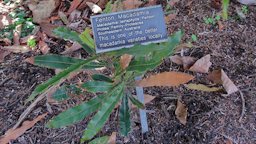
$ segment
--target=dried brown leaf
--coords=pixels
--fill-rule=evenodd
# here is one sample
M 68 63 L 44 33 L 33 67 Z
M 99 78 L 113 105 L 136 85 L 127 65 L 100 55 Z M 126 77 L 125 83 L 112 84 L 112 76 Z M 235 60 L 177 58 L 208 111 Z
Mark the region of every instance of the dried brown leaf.
M 5 46 L 1 48 L 4 50 L 5 50 L 15 53 L 25 53 L 31 51 L 31 49 L 27 46 L 18 45 L 14 45 L 12 46 Z
M 168 23 L 169 23 L 176 18 L 176 14 L 169 14 L 169 15 L 165 17 L 165 22 Z
M 52 12 L 57 8 L 60 2 L 59 0 L 46 0 L 35 2 L 34 0 L 30 0 L 30 3 L 28 5 L 29 9 L 32 11 L 33 15 L 33 22 L 37 23 L 41 23 L 44 20 L 50 17 Z
M 0 62 L 3 62 L 5 57 L 11 53 L 11 52 L 4 50 L 0 49 Z
M 98 13 L 102 13 L 102 9 L 97 5 L 91 2 L 87 2 L 85 3 L 89 6 L 93 13 L 97 14 Z
M 50 49 L 47 44 L 43 41 L 41 41 L 43 40 L 39 41 L 38 45 L 39 43 L 39 47 L 40 51 L 44 54 L 47 54 L 48 53 Z
M 211 57 L 209 54 L 205 56 L 196 61 L 194 65 L 192 67 L 191 66 L 189 70 L 191 71 L 204 73 L 208 73 L 209 69 L 212 64 L 210 61 L 210 57 Z
M 217 84 L 222 84 L 221 75 L 221 70 L 216 70 L 212 71 L 212 72 L 208 74 L 207 78 L 213 82 Z
M 233 83 L 222 69 L 218 70 L 215 70 L 211 73 L 208 75 L 208 79 L 209 79 L 215 83 L 218 84 L 222 84 L 228 95 L 232 94 L 233 93 L 238 91 L 238 89 L 234 83 Z
M 43 119 L 47 114 L 46 112 L 45 114 L 43 114 L 39 116 L 35 119 L 31 121 L 24 121 L 21 127 L 20 127 L 16 129 L 12 129 L 14 128 L 9 129 L 0 139 L 0 143 L 2 144 L 6 144 L 10 142 L 11 140 L 15 140 L 16 139 L 20 136 L 24 134 L 27 130 L 34 126 L 37 122 Z
M 25 62 L 27 62 L 34 65 L 34 57 L 30 57 L 30 58 L 25 59 Z
M 186 104 L 183 104 L 179 99 L 177 102 L 177 106 L 175 112 L 176 117 L 180 122 L 181 123 L 184 125 L 187 123 L 187 119 L 188 111 L 187 113 L 188 110 L 185 105 Z
M 60 54 L 67 54 L 72 53 L 72 52 L 77 50 L 83 47 L 77 42 L 74 42 L 71 47 L 68 48 L 63 52 Z
M 6 14 L 2 14 L 4 15 L 0 15 L 0 29 L 4 28 L 4 27 L 9 25 L 12 24 L 12 20 L 10 16 Z
M 13 35 L 13 39 L 14 45 L 20 45 L 20 38 L 21 34 L 22 24 L 18 25 L 17 25 L 14 30 Z
M 185 69 L 188 69 L 195 63 L 196 59 L 197 58 L 187 56 L 183 56 L 173 55 L 175 56 L 171 56 L 170 59 L 171 61 L 179 65 L 183 65 L 184 70 Z
M 194 79 L 194 76 L 185 73 L 177 72 L 164 72 L 159 74 L 151 76 L 148 78 L 142 80 L 137 83 L 139 87 L 140 86 L 143 87 L 160 86 L 179 86 L 180 84 L 184 84 L 188 82 L 193 79 Z
M 116 144 L 116 137 L 117 133 L 115 132 L 113 132 L 110 137 L 107 143 L 108 144 Z
M 123 3 L 123 7 L 125 10 L 138 8 L 143 2 L 138 0 L 126 0 L 121 3 Z
M 144 105 L 148 104 L 149 103 L 157 97 L 155 96 L 153 96 L 148 94 L 144 94 Z M 131 108 L 137 108 L 137 106 L 133 105 L 132 104 Z M 134 97 L 138 98 L 135 96 L 134 96 Z
M 131 61 L 133 56 L 128 54 L 125 54 L 121 56 L 120 61 L 121 68 L 124 70 L 125 69 L 128 67 Z
M 67 13 L 69 14 L 73 12 L 80 4 L 82 1 L 83 0 L 73 0 L 69 9 Z
M 225 89 L 228 95 L 232 94 L 233 93 L 238 91 L 238 88 L 236 86 L 229 78 L 223 70 L 221 70 L 221 78 L 223 85 L 223 86 Z
M 56 28 L 59 26 L 57 26 L 49 23 L 43 22 L 41 23 L 40 24 L 41 30 L 46 34 L 51 37 L 55 37 L 56 39 L 56 37 L 53 33 L 52 31 Z
M 222 90 L 222 88 L 220 87 L 209 87 L 205 85 L 201 84 L 186 84 L 185 87 L 192 90 L 197 90 L 207 92 L 214 92 Z

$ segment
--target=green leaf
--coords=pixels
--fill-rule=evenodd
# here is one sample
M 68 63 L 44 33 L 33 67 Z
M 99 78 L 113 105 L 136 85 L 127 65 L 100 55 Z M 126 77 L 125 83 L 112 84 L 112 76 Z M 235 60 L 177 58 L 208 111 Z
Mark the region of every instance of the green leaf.
M 26 101 L 27 102 L 31 101 L 32 100 L 38 95 L 44 92 L 52 86 L 60 82 L 60 80 L 64 79 L 69 76 L 70 73 L 80 70 L 83 66 L 92 61 L 97 58 L 95 57 L 97 56 L 90 58 L 86 60 L 72 65 L 66 69 L 54 76 L 52 78 L 45 82 L 37 86 L 35 89 Z
M 67 110 L 61 113 L 57 116 L 55 117 L 47 123 L 47 127 L 52 128 L 59 128 L 67 126 L 80 121 L 84 119 L 84 118 L 97 110 L 98 110 L 102 103 L 103 98 L 104 100 L 105 95 L 100 95 L 92 99 L 87 102 L 85 102 Z
M 105 75 L 101 74 L 95 74 L 91 76 L 93 80 L 98 81 L 103 81 L 111 83 L 114 81 L 109 77 Z
M 87 44 L 91 49 L 94 49 L 95 48 L 94 41 L 91 36 L 90 33 L 91 30 L 88 28 L 86 28 L 84 32 L 81 34 L 79 36 L 83 43 Z
M 144 104 L 141 103 L 138 99 L 131 95 L 129 95 L 129 98 L 132 103 L 133 104 L 138 107 L 138 108 L 143 109 L 145 108 Z
M 65 69 L 74 64 L 77 63 L 85 61 L 86 60 L 73 58 L 71 57 L 67 57 L 59 55 L 49 54 L 51 55 L 43 55 L 34 57 L 34 65 L 55 69 Z M 92 62 L 90 62 L 83 67 L 85 69 L 91 69 L 104 67 L 104 65 L 100 63 Z
M 176 46 L 180 43 L 183 33 L 182 31 L 178 31 L 170 37 L 169 37 L 168 41 L 160 44 L 159 47 L 161 47 L 161 50 L 157 50 L 152 52 L 151 54 L 144 57 L 139 57 L 132 61 L 129 65 L 127 69 L 127 71 L 135 71 L 141 73 L 145 72 L 149 70 L 153 69 L 161 63 L 163 59 L 169 57 L 173 52 Z
M 88 143 L 89 144 L 108 144 L 108 141 L 110 137 L 108 136 L 102 136 L 104 137 L 100 137 L 93 140 Z
M 120 119 L 119 117 L 120 122 L 121 134 L 125 136 L 127 136 L 131 129 L 130 114 L 130 112 L 128 102 L 128 97 L 129 96 L 125 95 L 122 100 L 122 102 L 120 108 L 120 115 L 119 113 Z
M 90 122 L 89 122 L 87 127 L 83 134 L 81 141 L 82 142 L 92 139 L 100 130 L 104 125 L 109 117 L 111 113 L 114 109 L 116 105 L 124 95 L 124 84 L 122 83 L 120 84 L 114 88 L 109 92 L 107 97 L 102 106 L 95 115 Z
M 170 37 L 168 38 L 167 42 L 163 42 L 159 44 L 153 43 L 146 45 L 136 45 L 131 48 L 126 48 L 114 51 L 109 52 L 106 54 L 114 56 L 120 56 L 124 54 L 128 54 L 132 55 L 136 57 L 141 57 L 149 54 L 155 52 L 165 50 L 165 49 L 172 50 L 175 48 L 171 46 L 176 46 L 180 41 L 183 34 L 183 32 L 182 31 L 178 31 Z M 170 47 L 168 46 L 171 45 Z
M 84 50 L 90 54 L 95 54 L 95 50 L 90 47 L 85 43 L 81 40 L 78 33 L 74 31 L 72 31 L 65 27 L 59 27 L 55 29 L 54 28 L 53 33 L 56 35 L 62 38 L 67 39 L 78 42 L 84 49 Z
M 113 83 L 106 82 L 102 81 L 89 81 L 85 83 L 80 87 L 87 89 L 86 90 L 93 93 L 102 92 L 106 92 L 110 90 L 113 86 Z
M 192 41 L 196 42 L 197 40 L 197 36 L 194 34 L 193 33 L 191 37 Z
M 110 0 L 106 5 L 104 10 L 102 11 L 105 13 L 111 13 L 112 11 L 112 0 Z
M 66 86 L 62 86 L 62 87 L 56 90 L 56 91 L 52 96 L 53 99 L 57 101 L 62 101 L 68 99 L 69 97 L 67 94 L 67 90 Z
M 230 0 L 222 0 L 222 16 L 223 20 L 227 20 L 228 18 L 228 9 Z

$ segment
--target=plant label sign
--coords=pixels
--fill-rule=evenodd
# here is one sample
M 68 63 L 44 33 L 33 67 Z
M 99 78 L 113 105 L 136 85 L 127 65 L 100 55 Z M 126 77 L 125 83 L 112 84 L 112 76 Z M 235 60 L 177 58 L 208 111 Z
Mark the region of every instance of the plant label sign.
M 140 44 L 157 43 L 162 42 L 167 40 L 167 34 L 163 10 L 160 4 L 156 6 L 136 9 L 119 12 L 108 14 L 104 14 L 93 16 L 91 17 L 92 27 L 94 35 L 94 39 L 96 44 L 96 52 L 98 53 L 110 51 L 119 49 L 132 47 L 135 44 Z

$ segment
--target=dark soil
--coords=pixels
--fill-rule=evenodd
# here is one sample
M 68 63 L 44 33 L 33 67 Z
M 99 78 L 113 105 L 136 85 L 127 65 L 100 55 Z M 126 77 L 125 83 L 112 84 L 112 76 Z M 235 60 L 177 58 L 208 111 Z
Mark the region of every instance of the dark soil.
M 212 70 L 222 68 L 233 82 L 238 86 L 242 93 L 245 100 L 245 104 L 244 115 L 240 123 L 239 120 L 242 110 L 242 103 L 241 94 L 238 92 L 228 96 L 223 96 L 221 92 L 217 92 L 211 93 L 188 90 L 183 87 L 173 88 L 156 88 L 146 89 L 144 92 L 158 97 L 146 106 L 148 114 L 149 132 L 142 135 L 141 131 L 138 110 L 132 111 L 132 123 L 133 127 L 128 137 L 125 138 L 119 135 L 116 143 L 144 143 L 149 144 L 154 143 L 158 144 L 160 143 L 169 144 L 173 143 L 182 144 L 190 143 L 197 144 L 211 143 L 216 144 L 229 143 L 246 144 L 256 144 L 256 138 L 256 51 L 256 6 L 249 6 L 249 12 L 245 20 L 238 20 L 234 7 L 241 7 L 240 4 L 233 2 L 229 11 L 230 19 L 222 24 L 226 27 L 221 31 L 215 26 L 208 25 L 204 23 L 203 18 L 211 16 L 219 11 L 211 7 L 210 2 L 202 0 L 194 0 L 189 6 L 187 0 L 182 0 L 175 5 L 174 10 L 178 12 L 177 17 L 168 24 L 168 29 L 170 33 L 182 28 L 185 33 L 183 43 L 190 41 L 190 36 L 195 33 L 198 37 L 198 41 L 194 43 L 195 47 L 188 49 L 184 49 L 184 54 L 190 56 L 199 58 L 207 54 L 211 54 Z M 24 101 L 37 85 L 45 81 L 54 75 L 54 71 L 49 69 L 37 67 L 23 61 L 33 54 L 13 54 L 8 56 L 0 66 L 0 135 L 2 135 L 16 123 L 20 115 L 26 108 Z M 49 129 L 44 126 L 49 119 L 64 110 L 78 104 L 83 100 L 75 98 L 58 105 L 51 105 L 52 113 L 48 114 L 46 119 L 38 123 L 24 134 L 12 143 L 18 143 L 22 144 L 33 143 L 40 143 L 44 144 L 55 143 L 78 143 L 86 126 L 88 119 L 68 127 L 59 129 Z M 178 97 L 180 97 L 188 108 L 188 120 L 185 126 L 178 121 L 174 113 Z M 117 114 L 116 110 L 98 136 L 109 135 L 114 131 L 118 131 Z M 41 101 L 26 119 L 31 120 L 39 115 L 50 111 L 46 101 Z M 167 60 L 153 72 L 174 71 L 183 71 L 180 67 Z M 202 83 L 209 84 L 205 74 L 193 73 L 196 77 L 195 83 Z M 50 51 L 58 53 L 60 48 L 53 46 Z M 84 78 L 82 74 L 79 78 Z

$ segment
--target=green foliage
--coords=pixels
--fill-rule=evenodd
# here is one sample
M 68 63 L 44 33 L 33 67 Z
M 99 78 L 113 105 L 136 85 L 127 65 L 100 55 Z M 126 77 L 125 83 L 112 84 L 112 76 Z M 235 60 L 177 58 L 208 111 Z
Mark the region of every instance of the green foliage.
M 86 41 L 86 37 L 88 40 L 88 34 L 85 33 L 89 31 L 85 31 L 82 35 L 80 35 L 76 32 L 74 31 L 70 31 L 68 28 L 64 27 L 59 27 L 55 29 L 54 28 L 53 33 L 56 35 L 62 38 L 67 39 L 78 42 L 84 49 L 84 50 L 90 54 L 95 54 L 95 49 L 92 49 L 91 44 L 91 42 L 87 40 Z M 82 37 L 83 39 L 80 38 Z
M 70 57 L 63 56 L 51 54 L 49 55 L 43 55 L 34 57 L 34 64 L 38 66 L 49 68 L 56 69 L 65 69 L 71 66 L 71 65 L 85 61 L 86 60 L 80 59 L 78 59 Z M 91 69 L 104 67 L 104 64 L 98 62 L 92 61 L 89 62 L 83 66 L 83 69 Z
M 88 124 L 88 125 L 82 136 L 81 142 L 92 139 L 98 132 L 103 127 L 111 113 L 124 94 L 124 83 L 121 83 L 108 93 L 107 97 L 99 110 Z
M 37 44 L 35 39 L 33 37 L 32 39 L 28 39 L 27 44 L 28 46 L 32 48 L 36 46 Z
M 65 100 L 69 98 L 69 95 L 74 94 L 84 95 L 83 91 L 85 90 L 99 96 L 97 96 L 91 99 L 61 113 L 48 122 L 47 126 L 51 128 L 58 128 L 67 126 L 80 121 L 87 117 L 93 113 L 96 113 L 89 122 L 80 142 L 83 142 L 92 139 L 100 130 L 104 125 L 117 104 L 121 102 L 119 118 L 120 118 L 120 130 L 123 135 L 127 135 L 131 129 L 130 118 L 130 111 L 128 103 L 130 101 L 139 108 L 144 108 L 144 105 L 135 98 L 131 96 L 129 90 L 131 87 L 135 87 L 135 77 L 155 68 L 166 58 L 173 54 L 175 48 L 181 40 L 183 32 L 179 31 L 175 33 L 165 42 L 158 44 L 140 45 L 136 45 L 132 48 L 119 50 L 105 53 L 97 56 L 94 49 L 94 42 L 90 35 L 90 30 L 86 29 L 81 35 L 64 27 L 61 27 L 54 30 L 55 34 L 62 38 L 76 41 L 81 44 L 90 55 L 88 59 L 79 59 L 57 55 L 47 55 L 34 57 L 34 64 L 39 66 L 56 69 L 62 69 L 62 71 L 47 81 L 41 84 L 35 88 L 28 100 L 29 101 L 33 100 L 36 96 L 45 92 L 66 78 L 72 73 L 84 69 L 93 69 L 101 67 L 104 67 L 111 71 L 111 77 L 101 74 L 94 74 L 90 77 L 93 79 L 78 86 L 74 85 L 68 86 L 64 85 L 54 93 L 53 98 L 59 100 Z M 133 58 L 126 69 L 122 69 L 120 65 L 120 57 L 124 54 L 129 54 L 133 56 Z
M 65 111 L 61 113 L 57 116 L 55 117 L 47 123 L 47 127 L 52 128 L 59 128 L 67 126 L 80 121 L 84 119 L 87 116 L 94 112 L 98 109 L 99 109 L 104 98 L 106 98 L 106 96 L 104 95 L 100 95 L 92 99 L 87 102 L 83 102 L 83 103 L 76 106 Z
M 111 13 L 112 11 L 112 0 L 108 1 L 108 3 L 106 5 L 104 11 L 103 9 L 103 13 Z
M 93 93 L 102 92 L 106 92 L 110 90 L 113 86 L 113 84 L 108 82 L 100 81 L 89 81 L 85 83 L 80 87 L 87 89 L 86 90 Z
M 223 20 L 227 20 L 228 18 L 228 9 L 230 0 L 222 0 L 222 16 Z
M 120 123 L 121 133 L 122 135 L 127 136 L 129 132 L 131 129 L 130 114 L 130 112 L 128 102 L 128 96 L 126 95 L 122 98 L 122 102 L 120 108 L 120 115 L 119 113 L 120 118 L 118 119 L 120 119 Z
M 249 13 L 249 8 L 247 7 L 249 6 L 243 5 L 241 9 L 242 13 L 246 15 Z
M 213 26 L 217 24 L 217 20 L 218 22 L 221 18 L 220 15 L 216 15 L 215 17 L 204 17 L 203 20 L 204 18 L 204 23 L 209 25 L 213 25 Z
M 196 42 L 198 39 L 196 35 L 194 34 L 192 34 L 191 39 L 193 42 Z
M 101 74 L 94 74 L 93 76 L 92 74 L 92 79 L 96 81 L 103 81 L 111 83 L 114 81 L 109 77 L 105 75 Z
M 18 9 L 15 10 L 8 15 L 13 19 L 13 23 L 7 26 L 2 29 L 1 28 L 0 34 L 0 38 L 7 38 L 11 40 L 13 39 L 14 29 L 15 31 L 16 26 L 21 25 L 22 25 L 21 30 L 21 38 L 27 36 L 34 30 L 35 26 L 32 22 L 32 18 L 28 18 L 27 15 L 24 10 Z
M 132 103 L 133 104 L 139 108 L 142 109 L 146 108 L 145 107 L 138 99 L 130 95 L 128 95 L 130 100 Z

